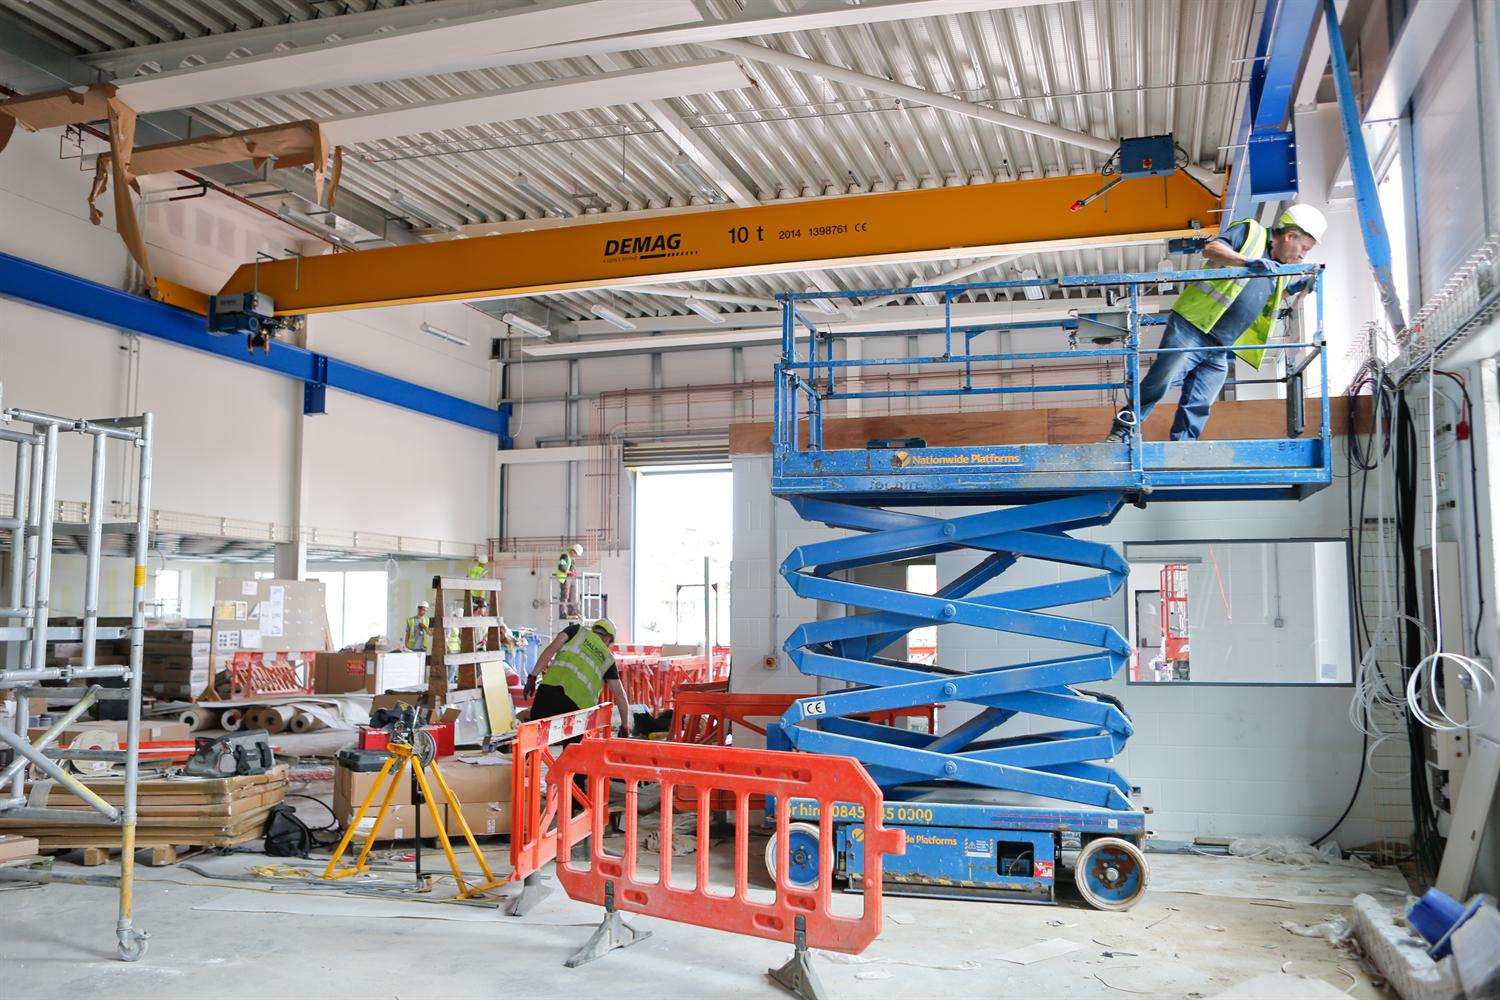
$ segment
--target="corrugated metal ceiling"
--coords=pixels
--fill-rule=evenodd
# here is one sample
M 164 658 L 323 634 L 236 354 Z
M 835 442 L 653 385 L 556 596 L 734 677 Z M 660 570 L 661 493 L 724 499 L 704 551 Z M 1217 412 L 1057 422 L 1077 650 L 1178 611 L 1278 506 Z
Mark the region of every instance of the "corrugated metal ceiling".
M 1234 126 L 1257 0 L 1081 0 L 748 39 L 791 53 L 1106 137 L 1173 133 L 1198 164 L 1221 169 Z M 750 64 L 754 88 L 675 99 L 671 104 L 762 201 L 1093 172 L 1105 159 L 1097 153 L 761 64 Z M 539 217 L 550 212 L 516 177 L 549 186 L 587 214 L 705 203 L 704 197 L 673 163 L 680 150 L 638 106 L 621 106 L 368 142 L 348 150 L 343 185 L 379 204 L 406 203 L 391 212 L 460 226 Z M 81 54 L 398 5 L 393 2 L 278 0 L 0 0 L 0 7 Z M 198 111 L 219 126 L 242 127 L 354 112 L 600 73 L 593 59 L 581 58 L 286 95 L 203 107 Z M 1161 246 L 1068 252 L 1007 261 L 1005 268 L 1036 268 L 1041 274 L 1154 267 L 1165 251 Z M 618 291 L 553 294 L 537 301 L 556 320 L 586 320 L 591 305 L 609 301 L 628 315 L 688 314 L 682 299 Z M 892 286 L 936 276 L 966 262 L 956 261 L 922 267 L 866 267 L 829 273 L 835 285 L 848 288 Z M 695 283 L 696 287 L 756 296 L 812 287 L 808 274 L 790 273 Z M 717 55 L 704 47 L 678 46 L 625 54 L 634 67 L 667 64 Z M 709 16 L 726 19 L 744 12 L 740 0 L 707 0 Z M 482 306 L 494 312 L 517 308 L 513 301 Z M 527 3 L 495 2 L 496 10 Z

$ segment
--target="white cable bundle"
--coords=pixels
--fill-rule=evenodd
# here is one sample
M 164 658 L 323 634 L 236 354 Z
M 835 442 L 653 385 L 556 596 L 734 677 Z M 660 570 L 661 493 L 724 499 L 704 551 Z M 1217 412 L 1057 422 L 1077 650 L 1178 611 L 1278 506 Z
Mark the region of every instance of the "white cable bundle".
M 1408 710 L 1427 728 L 1441 732 L 1462 731 L 1470 728 L 1470 722 L 1458 722 L 1448 715 L 1436 691 L 1436 676 L 1439 663 L 1445 660 L 1457 667 L 1465 676 L 1472 700 L 1470 718 L 1477 716 L 1486 694 L 1482 676 L 1493 689 L 1496 680 L 1490 670 L 1474 658 L 1443 650 L 1441 627 L 1432 639 L 1432 652 L 1423 658 L 1411 672 L 1406 685 L 1405 698 Z M 1433 358 L 1429 356 L 1427 377 L 1428 425 L 1429 518 L 1430 541 L 1432 553 L 1432 606 L 1436 617 L 1442 605 L 1438 561 L 1438 503 L 1436 457 L 1435 371 Z M 1443 721 L 1436 720 L 1426 712 L 1421 704 L 1423 687 Z

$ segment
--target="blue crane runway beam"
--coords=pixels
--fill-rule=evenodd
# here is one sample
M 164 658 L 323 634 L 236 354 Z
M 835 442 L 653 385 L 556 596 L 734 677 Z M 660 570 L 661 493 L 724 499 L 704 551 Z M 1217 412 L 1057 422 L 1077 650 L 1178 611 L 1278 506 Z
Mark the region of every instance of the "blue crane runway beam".
M 321 397 L 325 389 L 332 388 L 494 435 L 501 449 L 510 447 L 508 428 L 511 404 L 492 408 L 332 357 L 273 340 L 266 351 L 248 351 L 245 335 L 210 335 L 203 316 L 0 252 L 0 295 L 111 327 L 122 329 L 298 380 L 305 385 L 304 412 L 321 412 Z

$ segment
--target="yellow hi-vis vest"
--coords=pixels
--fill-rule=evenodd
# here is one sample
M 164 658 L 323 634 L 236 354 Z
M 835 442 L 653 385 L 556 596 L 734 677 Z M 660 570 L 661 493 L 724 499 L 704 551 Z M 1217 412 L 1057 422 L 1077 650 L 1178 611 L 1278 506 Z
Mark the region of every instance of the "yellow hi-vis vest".
M 429 625 L 429 619 L 421 616 L 412 616 L 407 619 L 404 644 L 409 651 L 427 651 L 428 636 L 423 632 L 423 628 Z
M 592 628 L 580 627 L 579 631 L 558 650 L 540 683 L 561 688 L 578 708 L 588 708 L 598 703 L 604 675 L 614 661 L 608 642 L 597 634 Z
M 1203 333 L 1208 334 L 1243 290 L 1246 279 L 1226 278 L 1196 281 L 1185 287 L 1172 309 Z M 1264 351 L 1262 346 L 1269 340 L 1288 280 L 1287 275 L 1276 275 L 1274 290 L 1261 314 L 1235 341 L 1235 353 L 1258 370 L 1262 362 Z M 1236 249 L 1241 255 L 1252 259 L 1264 256 L 1268 243 L 1268 231 L 1253 219 L 1245 219 L 1233 224 L 1247 223 L 1248 231 L 1244 244 Z M 1215 268 L 1220 266 L 1210 263 L 1206 267 Z M 1241 349 L 1238 345 L 1252 345 Z

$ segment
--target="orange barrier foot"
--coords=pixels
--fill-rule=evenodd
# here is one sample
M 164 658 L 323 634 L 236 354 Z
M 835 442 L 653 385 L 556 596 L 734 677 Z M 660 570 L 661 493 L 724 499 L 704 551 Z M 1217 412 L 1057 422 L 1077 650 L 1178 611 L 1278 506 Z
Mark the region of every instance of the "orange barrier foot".
M 652 932 L 637 930 L 625 922 L 615 907 L 614 882 L 605 882 L 604 919 L 586 944 L 565 961 L 565 967 L 574 968 L 602 957 L 614 950 L 625 948 L 638 943 L 650 937 Z

